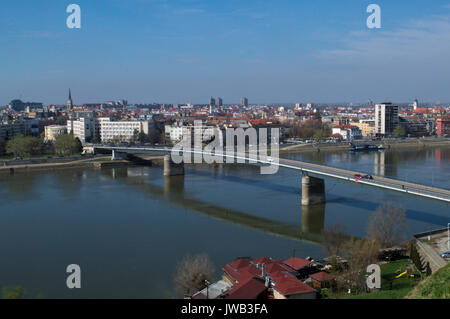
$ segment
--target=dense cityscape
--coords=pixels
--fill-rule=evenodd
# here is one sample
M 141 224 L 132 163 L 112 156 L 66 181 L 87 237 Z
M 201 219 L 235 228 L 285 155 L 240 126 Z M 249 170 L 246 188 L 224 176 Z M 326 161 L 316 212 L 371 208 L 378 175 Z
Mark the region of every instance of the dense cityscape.
M 19 100 L 12 100 L 8 105 L 1 108 L 0 140 L 7 141 L 18 135 L 40 137 L 46 142 L 55 140 L 56 136 L 65 133 L 73 134 L 82 143 L 121 143 L 142 142 L 164 144 L 173 144 L 181 140 L 183 128 L 193 127 L 195 121 L 202 121 L 204 128 L 215 128 L 221 130 L 234 127 L 245 128 L 277 127 L 281 129 L 283 141 L 294 142 L 299 141 L 336 143 L 344 141 L 349 142 L 365 139 L 403 137 L 423 138 L 429 136 L 447 137 L 450 133 L 450 106 L 439 103 L 432 105 L 421 105 L 418 100 L 408 104 L 381 103 L 374 105 L 371 100 L 365 105 L 327 105 L 308 103 L 296 103 L 292 105 L 251 105 L 245 97 L 241 99 L 241 105 L 224 105 L 221 98 L 210 98 L 209 104 L 201 105 L 154 104 L 142 105 L 129 105 L 126 100 L 108 101 L 104 103 L 75 105 L 70 90 L 67 105 L 44 105 L 38 102 L 23 102 Z

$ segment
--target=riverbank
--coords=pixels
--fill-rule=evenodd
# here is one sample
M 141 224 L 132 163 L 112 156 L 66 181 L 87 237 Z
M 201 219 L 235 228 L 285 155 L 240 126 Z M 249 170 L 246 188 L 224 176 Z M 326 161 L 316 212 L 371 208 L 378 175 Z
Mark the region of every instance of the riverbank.
M 137 158 L 133 158 L 130 160 L 111 160 L 111 156 L 107 155 L 98 155 L 96 156 L 92 155 L 90 156 L 79 156 L 55 158 L 36 158 L 20 160 L 0 161 L 0 174 L 11 174 L 19 172 L 36 171 L 40 171 L 60 169 L 89 168 L 98 168 L 122 166 L 149 165 L 162 163 L 163 158 L 160 156 L 148 156 Z
M 432 139 L 418 139 L 396 140 L 372 141 L 363 142 L 363 141 L 354 142 L 355 145 L 361 144 L 365 144 L 382 145 L 387 149 L 417 149 L 419 150 L 427 148 L 444 147 L 450 147 L 450 139 L 446 138 L 434 138 Z M 348 151 L 349 143 L 333 144 L 328 144 L 324 143 L 314 144 L 305 144 L 287 145 L 280 148 L 280 153 L 297 152 L 306 152 L 339 151 Z

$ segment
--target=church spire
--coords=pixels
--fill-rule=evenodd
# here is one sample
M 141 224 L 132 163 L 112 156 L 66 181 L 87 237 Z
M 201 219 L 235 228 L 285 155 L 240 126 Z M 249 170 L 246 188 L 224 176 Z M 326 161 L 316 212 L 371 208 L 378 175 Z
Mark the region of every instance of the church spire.
M 71 95 L 71 90 L 69 87 L 69 95 L 67 103 L 67 111 L 70 112 L 73 110 L 73 103 Z

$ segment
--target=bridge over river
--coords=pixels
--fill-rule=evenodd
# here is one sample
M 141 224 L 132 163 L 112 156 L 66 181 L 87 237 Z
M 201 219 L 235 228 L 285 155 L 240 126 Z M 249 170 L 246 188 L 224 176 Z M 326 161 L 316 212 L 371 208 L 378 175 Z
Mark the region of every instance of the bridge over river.
M 424 197 L 446 202 L 450 202 L 450 189 L 439 188 L 380 176 L 372 176 L 372 179 L 354 177 L 360 175 L 365 177 L 365 173 L 336 168 L 328 166 L 281 158 L 259 157 L 249 153 L 236 153 L 232 155 L 223 154 L 223 158 L 227 159 L 226 164 L 230 158 L 234 161 L 244 161 L 251 165 L 271 165 L 298 171 L 302 173 L 302 205 L 310 205 L 325 202 L 325 187 L 323 177 L 333 178 L 363 185 L 385 189 L 416 196 Z M 93 145 L 92 148 L 95 153 L 96 150 L 111 151 L 114 159 L 118 153 L 141 154 L 170 154 L 173 149 L 166 147 L 142 147 Z M 184 174 L 184 164 L 174 164 L 169 155 L 165 156 L 165 175 L 180 175 Z M 193 149 L 183 151 L 192 154 L 212 155 L 208 152 Z

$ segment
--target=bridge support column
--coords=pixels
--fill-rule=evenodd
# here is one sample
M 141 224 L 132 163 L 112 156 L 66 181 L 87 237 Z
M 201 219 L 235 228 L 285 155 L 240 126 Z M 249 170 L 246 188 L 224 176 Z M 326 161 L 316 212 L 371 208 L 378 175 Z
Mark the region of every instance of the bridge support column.
M 309 176 L 302 176 L 302 205 L 312 205 L 326 202 L 325 195 L 325 184 L 323 179 L 313 177 Z
M 169 154 L 164 157 L 164 176 L 175 176 L 184 175 L 184 164 L 183 162 L 179 164 L 174 163 L 171 158 Z

